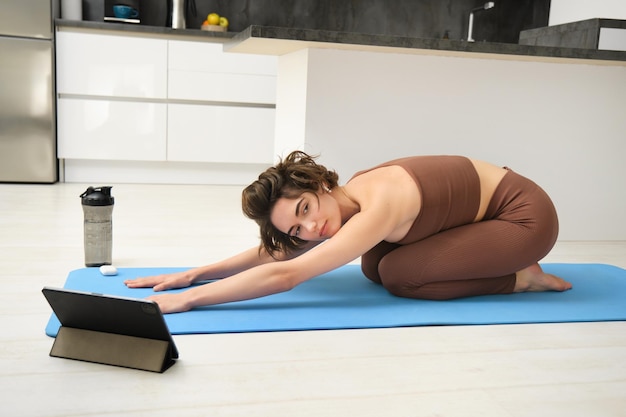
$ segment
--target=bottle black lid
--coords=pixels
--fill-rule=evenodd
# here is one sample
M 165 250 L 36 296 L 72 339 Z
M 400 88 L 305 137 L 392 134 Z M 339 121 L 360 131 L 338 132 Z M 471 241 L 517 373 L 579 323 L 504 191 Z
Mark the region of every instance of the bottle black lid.
M 114 198 L 111 194 L 111 186 L 103 186 L 101 187 L 89 187 L 85 192 L 80 195 L 83 205 L 94 206 L 105 206 L 114 204 Z

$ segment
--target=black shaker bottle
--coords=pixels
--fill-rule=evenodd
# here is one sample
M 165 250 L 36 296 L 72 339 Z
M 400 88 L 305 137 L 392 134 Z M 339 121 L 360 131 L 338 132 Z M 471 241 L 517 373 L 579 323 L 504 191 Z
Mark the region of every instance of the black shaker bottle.
M 111 195 L 111 186 L 89 187 L 84 193 L 80 195 L 81 199 L 84 216 L 84 239 L 85 265 L 88 267 L 93 267 L 112 264 L 112 215 L 114 199 Z

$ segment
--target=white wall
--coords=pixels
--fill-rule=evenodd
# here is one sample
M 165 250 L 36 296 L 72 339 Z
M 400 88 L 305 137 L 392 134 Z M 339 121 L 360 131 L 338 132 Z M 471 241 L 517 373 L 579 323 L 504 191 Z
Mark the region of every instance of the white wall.
M 277 138 L 278 142 L 321 154 L 320 162 L 338 171 L 344 183 L 353 172 L 392 158 L 414 154 L 462 154 L 508 166 L 541 184 L 554 199 L 561 217 L 561 240 L 625 240 L 626 183 L 626 66 L 615 66 L 495 60 L 350 51 L 312 49 L 306 54 L 283 56 L 280 60 L 298 58 L 305 67 L 309 78 L 306 87 L 306 128 L 303 135 L 291 131 L 289 138 Z M 277 120 L 290 103 L 278 100 Z M 295 91 L 302 91 L 302 85 L 293 85 Z
M 605 50 L 626 51 L 626 29 L 611 28 L 601 27 L 600 31 L 598 43 L 598 49 Z
M 551 0 L 549 23 L 550 26 L 573 22 L 595 18 L 605 18 L 626 20 L 626 0 Z

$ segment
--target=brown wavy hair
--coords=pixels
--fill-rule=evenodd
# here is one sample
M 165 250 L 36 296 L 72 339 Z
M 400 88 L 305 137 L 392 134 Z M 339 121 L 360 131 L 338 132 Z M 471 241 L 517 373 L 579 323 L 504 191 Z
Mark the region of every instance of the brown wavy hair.
M 278 252 L 287 254 L 302 247 L 306 241 L 279 231 L 271 222 L 270 215 L 278 199 L 283 198 L 293 199 L 298 197 L 305 192 L 316 192 L 324 187 L 333 188 L 338 185 L 338 174 L 315 162 L 316 156 L 311 156 L 301 151 L 294 151 L 274 166 L 269 168 L 259 175 L 258 179 L 244 189 L 242 193 L 242 210 L 245 215 L 256 222 L 260 226 L 261 249 L 265 249 L 275 259 Z

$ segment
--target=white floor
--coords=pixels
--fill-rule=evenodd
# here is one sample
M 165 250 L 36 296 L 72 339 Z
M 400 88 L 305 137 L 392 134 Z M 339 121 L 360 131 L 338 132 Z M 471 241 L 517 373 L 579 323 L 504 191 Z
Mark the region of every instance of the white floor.
M 79 196 L 86 184 L 26 185 L 0 184 L 0 327 L 0 416 L 361 416 L 476 416 L 515 417 L 560 416 L 575 417 L 626 416 L 626 322 L 404 328 L 395 329 L 175 336 L 182 359 L 165 373 L 159 374 L 48 357 L 52 340 L 43 333 L 51 311 L 39 290 L 45 285 L 62 286 L 69 271 L 83 267 L 81 206 Z M 239 205 L 240 187 L 115 185 L 112 191 L 116 199 L 114 214 L 114 263 L 119 267 L 152 266 L 196 266 L 256 245 L 257 227 L 242 216 Z M 607 262 L 626 269 L 626 242 L 559 242 L 545 262 Z

